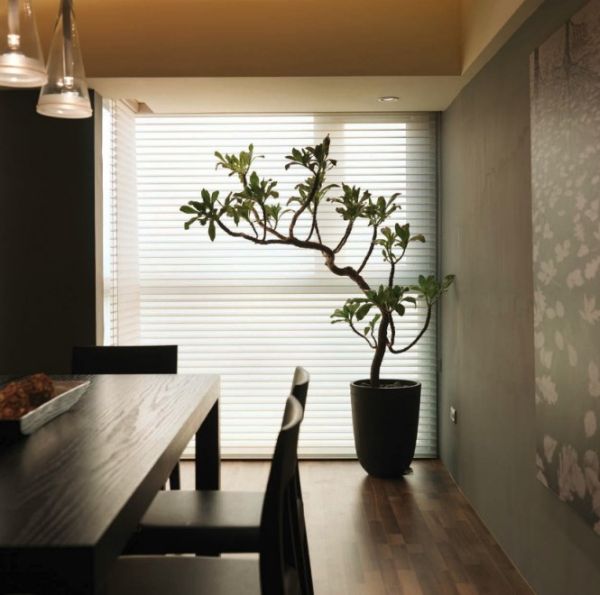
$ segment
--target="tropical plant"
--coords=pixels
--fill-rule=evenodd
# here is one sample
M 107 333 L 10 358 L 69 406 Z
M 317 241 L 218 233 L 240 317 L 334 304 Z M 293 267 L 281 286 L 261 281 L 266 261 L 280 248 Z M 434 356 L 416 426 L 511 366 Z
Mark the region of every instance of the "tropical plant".
M 289 198 L 285 208 L 280 200 L 276 181 L 260 177 L 252 168 L 257 157 L 252 146 L 238 154 L 215 153 L 217 165 L 239 179 L 242 188 L 221 198 L 219 191 L 201 190 L 201 200 L 188 202 L 179 209 L 190 217 L 185 223 L 185 230 L 197 222 L 207 228 L 210 239 L 214 242 L 218 229 L 228 235 L 261 245 L 289 245 L 322 253 L 326 267 L 335 275 L 349 278 L 361 291 L 363 296 L 350 298 L 331 315 L 332 323 L 346 322 L 352 331 L 369 345 L 374 352 L 370 373 L 370 384 L 375 387 L 380 386 L 380 370 L 386 350 L 396 354 L 405 352 L 415 345 L 428 329 L 435 304 L 455 279 L 452 274 L 439 281 L 433 276 L 419 276 L 416 285 L 397 285 L 394 280 L 398 265 L 411 244 L 426 241 L 422 234 L 412 234 L 409 223 L 383 226 L 399 208 L 397 193 L 388 198 L 382 196 L 375 198 L 369 191 L 345 184 L 326 184 L 327 173 L 337 165 L 336 160 L 329 157 L 330 139 L 328 135 L 320 144 L 299 149 L 293 148 L 284 168 L 299 167 L 307 170 L 309 176 L 296 186 L 297 195 Z M 348 242 L 355 225 L 360 219 L 372 228 L 371 240 L 365 255 L 358 267 L 338 266 L 336 257 Z M 396 317 L 404 317 L 407 307 L 417 307 L 417 300 L 422 300 L 427 308 L 424 324 L 414 340 L 402 347 L 396 347 Z M 324 243 L 319 226 L 319 209 L 325 200 L 332 204 L 346 223 L 345 231 L 335 246 Z M 390 266 L 387 284 L 372 288 L 362 274 L 376 247 L 381 248 L 381 257 Z M 299 219 L 304 216 L 308 218 L 308 232 L 299 237 L 297 230 Z M 335 198 L 327 196 L 337 190 Z

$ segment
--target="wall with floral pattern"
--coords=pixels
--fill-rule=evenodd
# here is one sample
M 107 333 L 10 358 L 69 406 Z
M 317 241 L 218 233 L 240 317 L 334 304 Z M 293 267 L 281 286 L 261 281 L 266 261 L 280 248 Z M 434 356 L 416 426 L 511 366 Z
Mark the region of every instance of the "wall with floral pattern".
M 531 55 L 531 75 L 534 313 L 537 434 L 537 478 L 575 510 L 600 536 L 600 352 L 600 0 L 592 0 Z

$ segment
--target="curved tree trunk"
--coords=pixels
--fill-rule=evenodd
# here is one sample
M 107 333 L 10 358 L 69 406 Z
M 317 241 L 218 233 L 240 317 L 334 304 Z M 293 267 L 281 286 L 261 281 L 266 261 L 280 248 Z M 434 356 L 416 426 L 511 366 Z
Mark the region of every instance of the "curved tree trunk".
M 370 380 L 371 386 L 378 387 L 380 382 L 380 375 L 381 367 L 387 346 L 387 336 L 390 319 L 390 315 L 386 312 L 382 311 L 382 315 L 378 331 L 377 345 L 371 367 Z

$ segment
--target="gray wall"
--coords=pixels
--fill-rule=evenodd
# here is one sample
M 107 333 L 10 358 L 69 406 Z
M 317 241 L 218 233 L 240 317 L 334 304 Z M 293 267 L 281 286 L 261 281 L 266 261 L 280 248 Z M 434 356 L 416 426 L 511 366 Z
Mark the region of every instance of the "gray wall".
M 600 587 L 600 538 L 535 478 L 535 439 L 530 146 L 528 54 L 583 4 L 583 0 L 547 0 L 465 89 L 442 116 L 442 272 L 457 274 L 458 281 L 442 306 L 442 359 L 440 417 L 441 454 L 444 462 L 479 515 L 534 589 L 542 595 L 598 594 Z M 449 419 L 450 404 L 458 409 L 458 425 L 453 425 Z
M 94 146 L 93 119 L 69 121 L 39 116 L 35 110 L 38 91 L 0 91 L 0 373 L 16 374 L 37 371 L 60 373 L 70 371 L 70 351 L 74 344 L 95 344 L 94 180 Z

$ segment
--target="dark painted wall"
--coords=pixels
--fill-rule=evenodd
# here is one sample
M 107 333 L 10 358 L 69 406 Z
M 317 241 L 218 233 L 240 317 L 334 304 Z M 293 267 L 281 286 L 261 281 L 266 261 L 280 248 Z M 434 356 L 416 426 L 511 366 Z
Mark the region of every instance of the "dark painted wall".
M 440 417 L 441 453 L 446 465 L 487 526 L 539 595 L 597 595 L 600 591 L 600 538 L 535 478 L 534 358 L 533 343 L 531 194 L 528 56 L 532 50 L 586 2 L 579 0 L 547 0 L 459 96 L 442 117 L 442 270 L 458 274 L 456 287 L 442 303 L 442 360 Z M 449 419 L 450 404 L 458 409 L 458 425 L 453 425 Z
M 95 344 L 94 205 L 94 148 L 93 119 L 67 121 L 39 116 L 35 110 L 38 91 L 0 91 L 0 373 L 22 373 L 31 371 L 68 372 L 70 365 L 70 349 L 75 344 Z

